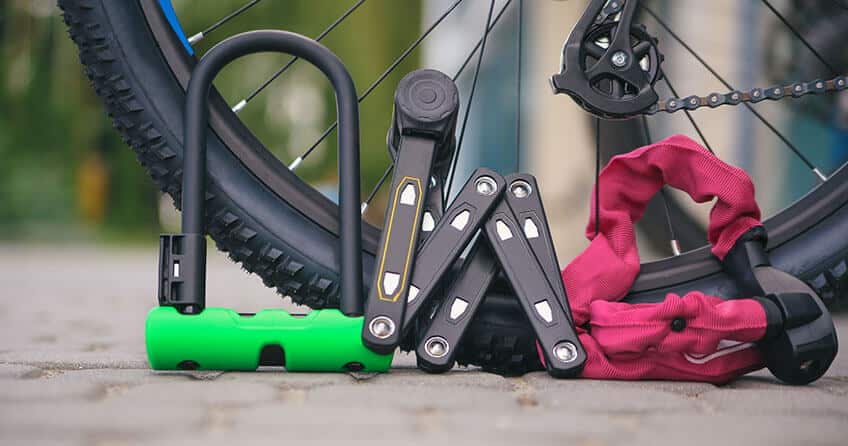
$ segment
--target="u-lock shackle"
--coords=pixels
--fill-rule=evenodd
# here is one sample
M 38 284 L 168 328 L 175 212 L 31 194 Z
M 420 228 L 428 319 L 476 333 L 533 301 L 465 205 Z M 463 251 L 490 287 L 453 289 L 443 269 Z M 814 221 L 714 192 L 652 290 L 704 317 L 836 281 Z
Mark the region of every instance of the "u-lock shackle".
M 351 76 L 340 60 L 328 49 L 314 40 L 295 33 L 273 30 L 260 30 L 242 33 L 219 43 L 204 55 L 194 69 L 188 86 L 185 110 L 184 142 L 185 146 L 182 193 L 182 231 L 187 237 L 183 261 L 187 263 L 182 270 L 191 276 L 185 283 L 183 301 L 195 304 L 184 308 L 186 313 L 200 312 L 205 306 L 205 283 L 206 249 L 204 231 L 207 127 L 208 123 L 208 96 L 214 79 L 224 67 L 239 57 L 262 52 L 275 52 L 293 55 L 309 62 L 320 70 L 330 81 L 336 96 L 338 127 L 338 152 L 340 227 L 340 311 L 349 316 L 363 315 L 362 281 L 360 189 L 359 113 L 356 91 Z

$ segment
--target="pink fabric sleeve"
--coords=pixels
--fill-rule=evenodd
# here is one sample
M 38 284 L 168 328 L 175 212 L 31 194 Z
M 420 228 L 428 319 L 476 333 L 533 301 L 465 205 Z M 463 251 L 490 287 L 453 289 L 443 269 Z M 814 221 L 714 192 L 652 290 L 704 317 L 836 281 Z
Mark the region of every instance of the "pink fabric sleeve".
M 587 360 L 580 377 L 596 379 L 637 380 L 653 379 L 698 381 L 721 384 L 763 367 L 765 362 L 755 344 L 765 333 L 765 316 L 762 307 L 752 299 L 726 300 L 693 292 L 681 298 L 671 293 L 662 304 L 631 304 L 596 301 L 592 306 L 591 334 L 578 326 L 579 338 L 587 353 Z M 676 332 L 672 324 L 675 319 L 682 319 L 686 324 Z
M 765 334 L 766 322 L 764 310 L 759 303 L 751 299 L 725 300 L 698 292 L 690 292 L 682 298 L 670 293 L 663 302 L 654 304 L 629 304 L 617 302 L 595 301 L 590 308 L 590 332 L 580 336 L 588 355 L 587 362 L 581 376 L 585 378 L 610 379 L 659 379 L 700 381 L 721 384 L 763 367 L 765 362 L 755 344 Z
M 592 211 L 586 234 L 592 243 L 565 268 L 562 274 L 576 325 L 585 324 L 589 317 L 589 304 L 595 300 L 616 301 L 626 295 L 638 273 L 640 264 L 633 224 L 641 218 L 648 201 L 665 184 L 686 191 L 693 200 L 700 203 L 715 199 L 710 216 L 708 235 L 713 254 L 721 259 L 733 245 L 737 238 L 752 227 L 760 224 L 760 212 L 754 198 L 754 186 L 745 172 L 722 161 L 688 137 L 676 135 L 659 142 L 613 158 L 603 170 L 599 178 L 600 214 L 600 234 L 594 235 L 595 219 Z
M 587 353 L 587 361 L 580 377 L 594 379 L 633 380 L 674 380 L 707 382 L 715 384 L 722 384 L 763 367 L 763 360 L 759 351 L 752 343 L 723 342 L 715 352 L 705 355 L 699 355 L 683 353 L 661 353 L 651 349 L 641 356 L 626 359 L 608 357 L 592 336 L 584 332 L 579 337 Z
M 590 308 L 590 330 L 593 338 L 608 357 L 625 358 L 635 358 L 652 351 L 659 353 L 686 353 L 704 355 L 715 352 L 722 341 L 755 342 L 765 335 L 765 314 L 761 305 L 752 299 L 725 300 L 698 292 L 692 292 L 682 297 L 669 293 L 664 302 L 653 304 L 633 304 L 599 301 L 593 302 Z
M 575 322 L 588 355 L 582 377 L 602 379 L 656 379 L 689 380 L 722 383 L 762 367 L 764 362 L 754 343 L 764 335 L 766 324 L 764 311 L 758 302 L 748 299 L 728 301 L 694 291 L 682 297 L 670 293 L 663 302 L 654 304 L 631 304 L 616 302 L 626 295 L 638 273 L 640 264 L 633 224 L 641 218 L 649 199 L 665 184 L 685 191 L 698 203 L 716 199 L 711 211 L 708 232 L 713 254 L 722 260 L 739 236 L 759 224 L 760 212 L 755 200 L 753 184 L 745 172 L 725 163 L 687 137 L 678 135 L 623 155 L 614 157 L 600 175 L 600 234 L 594 235 L 594 212 L 586 229 L 591 245 L 564 269 L 562 274 Z M 588 325 L 590 331 L 580 328 Z

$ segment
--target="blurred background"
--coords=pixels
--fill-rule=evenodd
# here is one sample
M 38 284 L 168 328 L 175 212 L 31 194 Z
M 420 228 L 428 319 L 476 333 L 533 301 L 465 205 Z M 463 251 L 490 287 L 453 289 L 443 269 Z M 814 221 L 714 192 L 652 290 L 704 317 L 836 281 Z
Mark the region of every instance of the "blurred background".
M 175 229 L 178 218 L 169 198 L 162 196 L 111 125 L 79 65 L 77 54 L 53 0 L 7 0 L 0 3 L 0 102 L 5 116 L 0 121 L 0 240 L 21 243 L 132 245 L 155 246 L 158 232 Z M 504 11 L 489 37 L 469 122 L 456 183 L 481 164 L 508 173 L 519 167 L 539 176 L 562 262 L 566 262 L 586 245 L 582 235 L 588 215 L 595 153 L 593 120 L 566 96 L 552 96 L 546 80 L 559 69 L 560 47 L 587 3 L 581 0 L 536 0 L 523 2 L 522 91 L 516 92 L 518 1 L 496 0 L 494 12 Z M 696 50 L 739 89 L 829 76 L 824 68 L 759 1 L 656 0 L 647 2 Z M 701 130 L 721 158 L 745 168 L 753 176 L 762 208 L 768 216 L 795 200 L 816 184 L 816 179 L 768 129 L 741 107 L 696 111 Z M 394 86 L 404 74 L 418 67 L 433 67 L 453 75 L 481 35 L 489 6 L 488 0 L 466 0 L 362 102 L 363 195 L 372 189 L 389 162 L 384 139 L 389 123 Z M 360 93 L 455 0 L 402 1 L 369 0 L 321 42 L 337 53 L 350 70 Z M 310 146 L 334 119 L 333 96 L 315 70 L 301 63 L 271 83 L 238 115 L 276 156 L 287 165 Z M 846 161 L 846 106 L 844 96 L 815 97 L 760 104 L 757 109 L 799 147 L 826 175 Z M 354 3 L 331 0 L 263 1 L 214 31 L 194 46 L 200 54 L 228 35 L 256 28 L 286 29 L 314 37 Z M 845 9 L 836 2 L 780 0 L 773 3 L 828 57 L 845 68 Z M 726 91 L 724 87 L 648 16 L 638 18 L 657 38 L 665 59 L 662 68 L 682 96 Z M 234 106 L 285 63 L 285 58 L 256 54 L 228 67 L 215 84 L 230 104 Z M 192 35 L 249 2 L 242 0 L 195 1 L 173 0 L 173 7 L 187 35 Z M 330 137 L 298 169 L 298 175 L 332 197 L 335 184 L 335 144 Z M 628 149 L 641 126 L 615 123 L 602 125 L 603 157 Z M 653 140 L 681 132 L 701 141 L 684 114 L 648 117 Z M 668 255 L 665 232 L 642 227 L 643 254 L 648 258 Z M 684 196 L 675 199 L 699 226 L 705 225 L 707 207 L 689 205 Z M 384 197 L 380 193 L 365 217 L 374 224 L 382 221 Z M 464 108 L 473 73 L 473 62 L 458 79 Z M 520 142 L 515 131 L 519 104 L 521 112 Z M 672 96 L 664 83 L 659 84 L 661 98 Z
M 301 444 L 329 434 L 336 444 L 404 434 L 427 444 L 564 444 L 656 444 L 656 432 L 676 443 L 783 444 L 790 438 L 844 444 L 848 362 L 843 358 L 816 387 L 803 388 L 771 384 L 764 374 L 716 389 L 698 383 L 554 383 L 539 375 L 508 379 L 462 371 L 444 378 L 401 370 L 380 377 L 277 374 L 156 374 L 149 370 L 145 346 L 145 315 L 157 304 L 158 234 L 179 231 L 179 217 L 169 196 L 162 194 L 113 127 L 85 74 L 54 0 L 0 0 L 0 417 L 0 444 L 179 444 L 256 443 L 255 438 L 295 438 Z M 547 80 L 560 70 L 561 47 L 588 0 L 494 0 L 494 16 L 469 117 L 455 184 L 461 184 L 475 167 L 486 166 L 507 174 L 519 169 L 537 175 L 561 263 L 566 264 L 585 247 L 596 152 L 595 120 L 565 95 L 552 95 Z M 362 199 L 377 185 L 389 161 L 385 143 L 395 85 L 407 72 L 425 66 L 455 75 L 481 36 L 492 0 L 86 0 L 115 12 L 125 5 L 170 4 L 188 38 L 214 27 L 191 46 L 200 55 L 228 36 L 258 28 L 286 29 L 315 38 L 351 6 L 360 6 L 321 41 L 347 64 L 360 94 L 449 9 L 453 11 L 361 102 Z M 643 0 L 685 41 L 739 90 L 832 76 L 759 0 Z M 215 84 L 231 108 L 267 84 L 237 115 L 273 155 L 289 166 L 312 147 L 335 117 L 333 94 L 319 72 L 302 62 L 268 83 L 288 58 L 255 54 L 227 67 Z M 741 106 L 693 112 L 705 138 L 722 158 L 750 172 L 765 216 L 772 215 L 817 185 L 817 178 L 773 133 Z M 848 92 L 757 104 L 756 108 L 827 176 L 848 159 Z M 775 0 L 771 1 L 842 74 L 848 72 L 848 0 Z M 271 307 L 304 313 L 210 246 L 207 268 L 208 304 L 248 313 Z M 665 75 L 683 97 L 728 91 L 652 18 L 642 14 L 635 19 L 659 39 Z M 333 199 L 337 185 L 335 134 L 312 149 L 295 173 Z M 672 224 L 684 251 L 702 246 L 709 204 L 695 205 L 686 197 L 671 192 Z M 637 229 L 642 261 L 671 255 L 669 225 L 660 202 L 655 202 Z M 601 123 L 601 153 L 603 160 L 646 143 L 641 119 Z M 679 132 L 703 141 L 683 112 L 646 118 L 653 141 Z M 837 257 L 820 276 L 832 295 L 846 290 L 845 257 Z M 466 112 L 476 56 L 458 78 L 462 113 Z M 384 215 L 384 187 L 364 216 L 378 226 Z M 414 368 L 415 356 L 397 354 L 394 366 Z M 657 87 L 661 99 L 673 96 L 664 80 Z M 848 323 L 844 312 L 836 318 L 843 336 Z M 212 25 L 247 6 L 251 6 L 217 28 Z M 515 87 L 520 67 L 521 91 Z

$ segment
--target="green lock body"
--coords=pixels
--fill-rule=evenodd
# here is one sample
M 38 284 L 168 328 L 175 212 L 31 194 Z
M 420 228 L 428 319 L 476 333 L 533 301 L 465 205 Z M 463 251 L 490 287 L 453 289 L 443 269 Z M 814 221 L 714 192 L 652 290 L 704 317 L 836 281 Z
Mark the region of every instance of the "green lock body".
M 378 372 L 389 370 L 392 354 L 381 355 L 364 348 L 361 338 L 363 324 L 361 223 L 360 204 L 359 112 L 356 87 L 341 60 L 315 40 L 289 32 L 269 30 L 259 30 L 240 34 L 222 41 L 203 55 L 192 72 L 185 99 L 182 192 L 182 231 L 177 234 L 166 234 L 161 237 L 158 292 L 159 307 L 149 312 L 146 323 L 146 345 L 150 366 L 156 370 L 200 369 L 205 370 L 256 370 L 260 364 L 282 364 L 289 371 L 340 372 L 356 370 Z M 281 310 L 264 310 L 252 315 L 242 315 L 230 309 L 206 307 L 206 196 L 206 151 L 208 127 L 208 97 L 214 79 L 220 70 L 237 58 L 260 52 L 274 52 L 292 55 L 311 63 L 329 79 L 336 96 L 338 129 L 337 134 L 339 174 L 339 246 L 337 251 L 339 299 L 339 310 L 319 310 L 300 317 Z
M 206 308 L 198 315 L 182 315 L 174 307 L 157 307 L 149 312 L 146 322 L 146 344 L 149 363 L 154 370 L 181 370 L 191 363 L 191 369 L 252 371 L 258 369 L 261 350 L 267 346 L 279 346 L 283 350 L 286 371 L 295 372 L 344 372 L 354 370 L 369 372 L 386 372 L 391 365 L 392 355 L 379 355 L 366 348 L 360 339 L 364 317 L 349 317 L 336 310 L 317 310 L 301 316 L 292 315 L 282 310 L 263 310 L 253 315 L 242 315 L 227 308 Z

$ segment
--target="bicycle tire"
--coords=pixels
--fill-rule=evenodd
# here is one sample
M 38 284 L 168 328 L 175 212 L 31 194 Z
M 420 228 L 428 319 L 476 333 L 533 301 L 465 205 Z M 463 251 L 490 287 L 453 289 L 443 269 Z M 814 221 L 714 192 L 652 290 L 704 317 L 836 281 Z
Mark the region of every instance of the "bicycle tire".
M 208 174 L 207 230 L 218 246 L 247 271 L 259 275 L 265 284 L 297 303 L 316 308 L 337 306 L 337 207 L 301 181 L 270 154 L 229 109 L 217 91 L 211 97 Z M 116 2 L 101 0 L 59 0 L 69 32 L 79 50 L 80 60 L 116 129 L 160 188 L 179 204 L 181 181 L 182 141 L 182 112 L 185 83 L 194 60 L 186 55 L 177 37 L 154 36 L 155 28 L 165 22 L 164 16 L 150 15 L 156 1 Z M 832 306 L 838 305 L 848 291 L 848 198 L 848 169 L 842 167 L 829 181 L 765 223 L 770 233 L 769 248 L 774 265 L 805 280 Z M 488 295 L 458 352 L 457 362 L 512 376 L 541 368 L 535 349 L 535 338 L 518 305 L 507 291 Z M 660 300 L 668 293 L 697 289 L 713 295 L 732 297 L 737 289 L 705 247 L 679 256 L 645 264 L 627 300 L 631 302 L 652 302 Z M 364 224 L 363 233 L 364 281 L 369 284 L 379 229 Z M 183 51 L 183 64 L 175 64 L 167 53 Z M 495 283 L 503 291 L 505 284 Z

